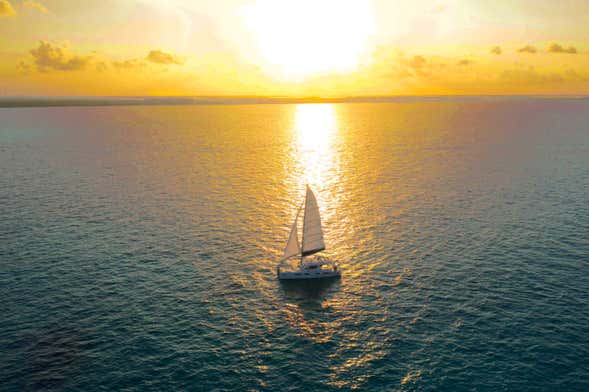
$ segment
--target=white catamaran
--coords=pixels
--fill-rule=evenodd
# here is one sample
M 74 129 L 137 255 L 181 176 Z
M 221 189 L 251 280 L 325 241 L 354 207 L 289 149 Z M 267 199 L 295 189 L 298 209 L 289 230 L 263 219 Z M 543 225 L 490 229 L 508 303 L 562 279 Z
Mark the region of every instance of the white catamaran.
M 302 238 L 302 246 L 299 244 L 297 231 L 298 231 L 297 223 L 300 212 L 303 207 L 302 205 L 297 212 L 280 264 L 277 268 L 278 278 L 282 280 L 330 278 L 341 276 L 341 272 L 337 264 L 320 256 L 311 261 L 305 261 L 305 257 L 315 254 L 325 249 L 319 211 L 316 199 L 311 189 L 307 184 L 306 195 L 304 205 L 304 212 Z M 285 261 L 296 256 L 300 257 L 298 268 L 285 264 Z

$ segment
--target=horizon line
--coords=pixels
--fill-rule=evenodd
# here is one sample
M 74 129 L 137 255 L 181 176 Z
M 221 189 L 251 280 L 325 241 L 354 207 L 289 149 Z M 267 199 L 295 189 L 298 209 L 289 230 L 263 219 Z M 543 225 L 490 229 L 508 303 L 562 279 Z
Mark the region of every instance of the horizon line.
M 172 105 L 233 105 L 266 104 L 333 103 L 377 103 L 445 101 L 467 101 L 535 99 L 546 100 L 582 100 L 589 99 L 589 95 L 581 94 L 451 94 L 444 95 L 365 95 L 333 97 L 315 96 L 299 96 L 247 95 L 214 95 L 192 96 L 179 95 L 161 96 L 154 95 L 138 96 L 133 95 L 123 96 L 0 96 L 0 108 L 37 107 L 113 106 L 159 106 Z

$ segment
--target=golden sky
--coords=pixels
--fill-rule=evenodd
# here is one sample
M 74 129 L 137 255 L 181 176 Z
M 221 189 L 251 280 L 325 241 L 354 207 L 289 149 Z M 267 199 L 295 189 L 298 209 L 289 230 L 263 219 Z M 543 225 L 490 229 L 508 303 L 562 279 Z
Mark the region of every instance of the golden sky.
M 0 96 L 29 95 L 187 95 L 191 96 L 224 95 L 319 96 L 477 94 L 589 94 L 589 0 L 433 0 L 131 0 L 0 0 Z

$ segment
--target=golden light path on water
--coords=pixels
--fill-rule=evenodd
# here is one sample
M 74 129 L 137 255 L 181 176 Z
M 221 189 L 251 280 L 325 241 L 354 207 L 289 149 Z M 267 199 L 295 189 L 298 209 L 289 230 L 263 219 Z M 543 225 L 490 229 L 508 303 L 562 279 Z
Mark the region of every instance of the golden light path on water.
M 378 343 L 365 333 L 356 331 L 346 332 L 346 325 L 356 323 L 360 313 L 365 312 L 360 305 L 364 294 L 372 292 L 363 276 L 373 268 L 372 261 L 358 260 L 358 248 L 365 245 L 366 235 L 356 231 L 364 224 L 359 219 L 358 209 L 360 201 L 350 200 L 349 180 L 346 174 L 354 157 L 350 152 L 350 127 L 346 125 L 349 108 L 340 105 L 326 104 L 300 104 L 289 107 L 287 111 L 290 120 L 285 123 L 285 135 L 288 141 L 287 154 L 283 156 L 283 182 L 287 191 L 283 206 L 283 216 L 288 218 L 276 222 L 277 227 L 285 229 L 277 245 L 275 256 L 268 265 L 272 268 L 267 272 L 253 273 L 258 287 L 270 301 L 276 301 L 276 308 L 281 314 L 279 323 L 273 322 L 271 316 L 256 310 L 256 318 L 262 321 L 270 333 L 286 325 L 302 341 L 315 345 L 333 345 L 333 352 L 321 360 L 335 362 L 326 375 L 328 384 L 338 388 L 357 387 L 363 383 L 362 377 L 356 378 L 371 362 L 379 360 L 387 355 L 387 350 L 381 349 Z M 337 261 L 344 272 L 341 280 L 326 282 L 277 282 L 274 276 L 274 269 L 286 240 L 293 219 L 304 198 L 307 184 L 311 187 L 318 201 L 324 234 L 326 250 L 319 254 Z M 299 240 L 301 240 L 302 213 L 298 221 Z M 295 265 L 298 260 L 295 256 L 289 261 Z M 238 279 L 244 286 L 248 284 L 246 279 Z M 259 260 L 252 260 L 253 265 L 259 265 Z M 367 349 L 356 352 L 361 345 Z
M 338 118 L 334 105 L 330 104 L 299 104 L 295 108 L 293 127 L 293 154 L 292 158 L 295 168 L 294 172 L 297 178 L 288 182 L 294 186 L 292 194 L 302 194 L 300 201 L 304 199 L 304 194 L 307 184 L 312 189 L 317 199 L 324 229 L 327 249 L 332 248 L 330 229 L 335 229 L 335 216 L 340 204 L 340 198 L 336 189 L 341 180 L 340 159 L 336 146 L 339 138 Z
M 354 225 L 350 223 L 351 217 L 346 211 L 345 191 L 343 192 L 343 167 L 347 150 L 342 131 L 343 125 L 337 109 L 341 110 L 341 106 L 330 104 L 298 104 L 295 109 L 293 125 L 294 143 L 292 160 L 296 168 L 294 172 L 297 178 L 289 183 L 294 185 L 292 194 L 301 194 L 300 200 L 304 199 L 304 194 L 307 184 L 311 187 L 318 201 L 326 246 L 326 255 L 336 257 L 343 256 L 345 244 L 343 240 L 352 236 Z
M 334 166 L 336 158 L 333 149 L 333 139 L 337 137 L 337 120 L 334 108 L 332 104 L 302 104 L 296 106 L 294 129 L 297 144 L 295 160 L 300 167 L 299 168 L 302 172 L 301 180 L 303 185 L 308 184 L 317 191 L 321 190 L 328 185 L 328 174 L 337 174 Z
M 294 166 L 293 176 L 288 183 L 292 185 L 291 194 L 299 195 L 297 200 L 303 199 L 307 183 L 314 192 L 318 200 L 327 250 L 321 253 L 337 261 L 345 270 L 349 265 L 345 258 L 347 254 L 345 240 L 353 236 L 353 221 L 346 215 L 345 198 L 342 191 L 342 162 L 345 158 L 345 146 L 342 140 L 340 119 L 335 104 L 300 104 L 294 108 L 292 161 Z M 303 339 L 319 344 L 330 342 L 336 332 L 342 328 L 342 324 L 350 315 L 349 311 L 357 306 L 351 298 L 343 293 L 346 277 L 341 280 L 327 285 L 317 284 L 311 287 L 285 287 L 287 295 L 287 304 L 282 309 L 286 320 Z M 361 356 L 347 361 L 332 369 L 329 378 L 332 385 L 342 387 L 342 375 L 364 365 L 366 361 L 376 360 L 377 354 L 374 358 Z M 322 312 L 333 313 L 348 313 L 347 317 L 318 317 Z M 341 341 L 338 350 L 346 351 L 349 342 Z M 348 285 L 348 290 L 355 291 L 359 288 Z M 345 272 L 354 275 L 354 271 L 349 270 Z

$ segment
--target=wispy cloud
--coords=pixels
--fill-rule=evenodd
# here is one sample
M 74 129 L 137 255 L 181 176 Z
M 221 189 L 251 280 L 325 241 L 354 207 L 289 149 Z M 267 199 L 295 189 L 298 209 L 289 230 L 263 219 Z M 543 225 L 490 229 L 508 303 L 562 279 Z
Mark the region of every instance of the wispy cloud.
M 551 53 L 559 53 L 574 54 L 578 53 L 576 48 L 572 46 L 566 47 L 561 46 L 561 45 L 556 43 L 552 43 L 548 48 L 548 52 Z
M 164 52 L 160 50 L 151 50 L 148 54 L 146 58 L 148 61 L 159 64 L 163 64 L 172 65 L 170 64 L 178 65 L 182 65 L 184 62 L 184 60 L 174 55 Z
M 30 8 L 45 14 L 48 14 L 49 12 L 45 5 L 37 1 L 31 0 L 26 0 L 22 3 L 24 7 Z
M 534 46 L 530 45 L 527 45 L 523 47 L 519 49 L 518 48 L 518 52 L 523 53 L 529 53 L 534 54 L 538 51 L 537 50 Z
M 491 48 L 490 53 L 497 55 L 501 55 L 502 53 L 502 48 L 499 46 L 495 46 Z
M 417 69 L 422 69 L 425 65 L 427 61 L 426 60 L 423 56 L 419 55 L 416 55 L 410 60 L 408 64 L 413 68 L 419 70 Z
M 530 85 L 550 83 L 561 83 L 565 81 L 565 78 L 561 74 L 556 72 L 540 73 L 533 66 L 526 69 L 512 69 L 504 70 L 500 75 L 500 80 L 516 85 Z
M 440 75 L 440 71 L 447 68 L 447 64 L 438 58 L 427 57 L 422 55 L 415 55 L 411 57 L 407 57 L 401 53 L 394 58 L 387 60 L 392 62 L 392 73 L 390 68 L 384 69 L 381 75 L 388 77 L 393 77 L 397 79 L 407 79 L 422 80 L 436 78 Z
M 107 63 L 103 61 L 100 61 L 96 63 L 95 68 L 97 72 L 104 72 L 109 69 Z
M 137 59 L 130 59 L 128 60 L 118 61 L 114 61 L 113 60 L 112 65 L 115 69 L 122 70 L 134 69 L 141 68 L 146 66 L 146 63 L 144 61 Z
M 18 71 L 22 74 L 26 74 L 25 75 L 30 73 L 33 71 L 33 67 L 29 64 L 21 60 L 17 66 Z
M 7 0 L 0 0 L 0 17 L 3 16 L 11 16 L 16 15 L 16 12 L 12 6 L 12 4 Z
M 464 59 L 457 61 L 457 65 L 461 66 L 465 66 L 470 65 L 474 62 L 472 60 Z

